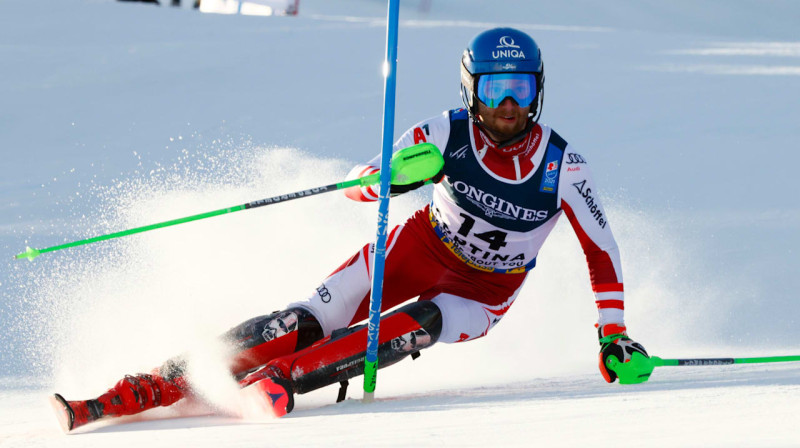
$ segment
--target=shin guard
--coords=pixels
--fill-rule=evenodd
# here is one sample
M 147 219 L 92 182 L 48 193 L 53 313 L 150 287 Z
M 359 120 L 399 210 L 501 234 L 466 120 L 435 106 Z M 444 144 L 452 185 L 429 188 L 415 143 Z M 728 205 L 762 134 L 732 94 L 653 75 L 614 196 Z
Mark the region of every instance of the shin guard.
M 264 369 L 252 374 L 284 378 L 289 380 L 295 393 L 302 394 L 338 382 L 342 382 L 364 373 L 364 359 L 367 343 L 367 329 L 366 324 L 338 331 L 308 348 L 293 354 L 274 359 Z M 437 341 L 442 329 L 442 320 L 440 310 L 432 301 L 419 301 L 407 305 L 381 318 L 378 356 L 380 368 L 389 366 L 432 345 Z

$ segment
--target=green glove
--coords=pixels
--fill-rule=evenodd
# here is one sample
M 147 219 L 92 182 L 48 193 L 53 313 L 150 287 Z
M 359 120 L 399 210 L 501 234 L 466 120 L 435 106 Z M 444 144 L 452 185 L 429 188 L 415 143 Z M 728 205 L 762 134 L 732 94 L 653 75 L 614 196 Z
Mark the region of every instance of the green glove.
M 422 143 L 398 151 L 393 155 L 391 164 L 392 168 L 392 175 L 390 191 L 390 196 L 396 196 L 419 188 L 429 183 L 438 183 L 444 178 L 444 160 L 439 150 L 435 145 L 428 143 Z
M 632 384 L 646 382 L 655 366 L 643 346 L 639 343 L 635 342 L 627 335 L 625 326 L 618 324 L 606 324 L 598 327 L 598 336 L 601 348 L 599 355 L 599 368 L 605 380 L 611 383 L 619 378 L 621 384 Z

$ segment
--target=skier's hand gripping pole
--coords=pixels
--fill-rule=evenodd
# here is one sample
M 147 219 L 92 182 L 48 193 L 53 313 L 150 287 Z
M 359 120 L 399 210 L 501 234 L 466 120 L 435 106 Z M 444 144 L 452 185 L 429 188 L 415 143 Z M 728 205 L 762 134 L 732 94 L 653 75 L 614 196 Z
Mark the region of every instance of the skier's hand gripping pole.
M 627 334 L 626 327 L 621 324 L 609 323 L 598 327 L 598 337 L 601 348 L 599 355 L 599 368 L 605 380 L 610 383 L 618 379 L 621 384 L 633 384 L 647 381 L 653 369 L 653 366 L 645 349 L 641 344 L 633 341 Z
M 230 213 L 293 200 L 344 189 L 356 186 L 362 187 L 376 184 L 380 181 L 379 172 L 371 175 L 356 179 L 267 198 L 217 210 L 130 229 L 41 249 L 28 247 L 25 252 L 15 255 L 14 259 L 25 259 L 32 260 L 41 254 L 139 233 Z M 435 181 L 436 175 L 442 171 L 444 161 L 439 150 L 434 145 L 427 143 L 421 143 L 396 152 L 392 159 L 392 191 L 395 185 L 402 187 L 419 184 L 418 186 Z
M 393 156 L 391 162 L 391 171 L 392 175 L 390 193 L 393 197 L 419 188 L 427 184 L 440 182 L 444 176 L 444 161 L 439 150 L 435 145 L 428 143 L 422 143 L 397 151 Z M 438 159 L 435 155 L 440 154 Z
M 649 357 L 637 351 L 631 355 L 629 360 L 625 362 L 621 362 L 615 355 L 608 356 L 605 360 L 605 364 L 608 369 L 614 372 L 615 376 L 619 379 L 620 384 L 635 384 L 642 383 L 648 380 L 656 365 L 655 357 Z

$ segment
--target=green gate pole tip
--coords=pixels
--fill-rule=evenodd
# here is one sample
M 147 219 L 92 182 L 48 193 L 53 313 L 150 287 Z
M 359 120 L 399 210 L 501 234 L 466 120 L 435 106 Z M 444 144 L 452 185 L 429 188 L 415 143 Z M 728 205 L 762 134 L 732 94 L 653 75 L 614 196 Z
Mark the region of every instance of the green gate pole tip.
M 17 255 L 13 258 L 18 259 L 26 258 L 30 261 L 34 261 L 32 260 L 40 255 L 40 251 L 36 249 L 30 247 L 26 247 L 26 251 Z

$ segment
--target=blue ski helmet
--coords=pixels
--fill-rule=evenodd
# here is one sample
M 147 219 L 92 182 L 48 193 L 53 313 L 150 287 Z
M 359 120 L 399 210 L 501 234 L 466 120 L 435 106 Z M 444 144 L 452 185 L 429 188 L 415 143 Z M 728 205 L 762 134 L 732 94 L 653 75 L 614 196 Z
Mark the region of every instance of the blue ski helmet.
M 482 32 L 474 37 L 463 53 L 461 67 L 461 88 L 462 100 L 470 115 L 474 117 L 477 110 L 478 99 L 476 90 L 480 76 L 485 74 L 506 73 L 521 73 L 534 74 L 536 81 L 536 94 L 531 103 L 530 115 L 535 116 L 541 112 L 541 103 L 543 99 L 544 71 L 540 49 L 534 40 L 524 32 L 511 28 L 495 28 Z

